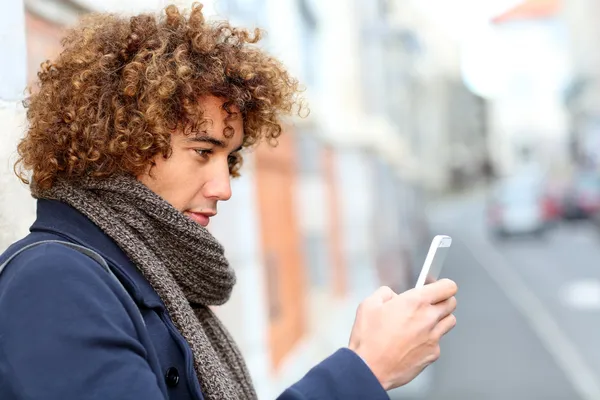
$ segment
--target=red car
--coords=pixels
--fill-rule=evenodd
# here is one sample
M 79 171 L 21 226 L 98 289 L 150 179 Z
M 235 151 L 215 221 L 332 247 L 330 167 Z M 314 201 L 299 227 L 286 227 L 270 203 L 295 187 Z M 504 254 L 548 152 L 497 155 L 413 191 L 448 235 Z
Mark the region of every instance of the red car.
M 584 172 L 576 174 L 566 189 L 563 199 L 562 206 L 562 214 L 564 219 L 584 219 L 592 217 L 600 211 L 600 176 L 592 172 Z

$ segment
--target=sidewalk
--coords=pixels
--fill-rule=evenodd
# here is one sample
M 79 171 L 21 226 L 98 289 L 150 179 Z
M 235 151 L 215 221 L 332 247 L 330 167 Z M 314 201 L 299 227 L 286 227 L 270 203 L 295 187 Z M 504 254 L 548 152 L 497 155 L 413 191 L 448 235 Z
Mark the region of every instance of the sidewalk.
M 455 210 L 459 209 L 468 211 L 471 203 L 475 208 L 482 203 L 482 199 L 484 199 L 488 190 L 487 186 L 480 184 L 462 192 L 440 197 L 433 200 L 429 201 L 426 210 L 426 215 L 429 222 L 432 226 L 446 226 L 452 221 L 453 223 L 456 219 Z M 467 203 L 467 207 L 463 206 Z

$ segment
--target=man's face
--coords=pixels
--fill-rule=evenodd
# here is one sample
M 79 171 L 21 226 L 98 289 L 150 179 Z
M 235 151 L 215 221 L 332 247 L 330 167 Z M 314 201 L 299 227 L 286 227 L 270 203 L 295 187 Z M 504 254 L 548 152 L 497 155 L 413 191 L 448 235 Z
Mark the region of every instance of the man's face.
M 234 106 L 230 107 L 231 115 L 223 108 L 224 100 L 213 96 L 201 97 L 199 104 L 208 123 L 203 124 L 197 132 L 185 134 L 181 132 L 174 133 L 171 138 L 172 154 L 166 159 L 160 155 L 155 158 L 155 165 L 137 179 L 177 209 L 202 226 L 208 226 L 209 218 L 217 213 L 217 202 L 228 200 L 231 196 L 229 161 L 231 155 L 241 149 L 243 138 L 243 121 L 239 110 Z

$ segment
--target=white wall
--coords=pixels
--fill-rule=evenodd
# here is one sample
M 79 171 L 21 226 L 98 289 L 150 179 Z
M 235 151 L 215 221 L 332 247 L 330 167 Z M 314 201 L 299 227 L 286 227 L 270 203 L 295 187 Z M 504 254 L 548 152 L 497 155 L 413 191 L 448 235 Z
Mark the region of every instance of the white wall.
M 597 16 L 600 15 L 600 2 L 593 0 L 569 0 L 562 2 L 563 15 L 569 27 L 569 43 L 570 53 L 579 72 L 591 76 L 600 76 L 600 52 L 597 51 L 600 34 L 600 24 L 598 24 Z
M 0 131 L 2 135 L 0 142 L 0 252 L 17 238 L 25 235 L 34 218 L 34 202 L 27 190 L 14 175 L 12 166 L 15 160 L 17 142 L 26 129 L 24 110 L 21 104 L 26 84 L 26 52 L 23 2 L 19 0 L 14 0 L 6 3 L 0 16 L 0 52 L 3 56 L 0 65 Z
M 451 148 L 451 139 L 452 135 L 448 105 L 449 97 L 449 84 L 460 80 L 460 58 L 459 45 L 455 38 L 450 37 L 414 2 L 399 0 L 392 0 L 390 21 L 393 29 L 399 32 L 410 32 L 417 42 L 418 50 L 405 52 L 403 62 L 400 66 L 406 76 L 407 83 L 400 89 L 405 92 L 401 97 L 408 105 L 408 112 L 403 115 L 407 121 L 401 125 L 403 136 L 408 148 L 405 152 L 406 164 L 402 167 L 413 171 L 403 176 L 413 182 L 417 182 L 436 192 L 444 190 L 449 183 L 449 166 L 452 161 Z
M 366 297 L 370 291 L 379 285 L 375 273 L 375 245 L 372 233 L 375 198 L 378 194 L 375 190 L 372 166 L 369 161 L 369 156 L 359 150 L 348 149 L 340 151 L 335 166 L 338 179 L 337 186 L 340 190 L 339 197 L 341 201 L 340 205 L 342 217 L 342 237 L 343 249 L 347 266 L 349 288 L 354 298 Z
M 600 15 L 600 2 L 593 0 L 570 0 L 563 2 L 562 8 L 564 17 L 568 26 L 569 48 L 573 63 L 574 82 L 584 83 L 585 85 L 575 99 L 571 99 L 572 121 L 573 133 L 577 135 L 577 139 L 581 142 L 582 148 L 586 155 L 594 158 L 598 164 L 600 155 L 598 120 L 600 116 L 600 54 L 597 50 L 600 37 L 600 25 L 597 20 L 597 15 Z
M 164 0 L 104 0 L 100 1 L 96 0 L 71 0 L 87 9 L 95 11 L 124 12 L 122 13 L 137 13 L 143 11 L 154 11 L 171 3 L 177 4 L 177 0 L 168 1 Z

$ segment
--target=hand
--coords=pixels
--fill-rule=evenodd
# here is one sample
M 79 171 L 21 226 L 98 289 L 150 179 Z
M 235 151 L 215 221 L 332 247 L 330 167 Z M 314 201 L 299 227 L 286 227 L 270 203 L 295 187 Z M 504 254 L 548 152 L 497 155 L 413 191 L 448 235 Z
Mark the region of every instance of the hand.
M 440 355 L 439 340 L 456 325 L 456 320 L 453 314 L 456 307 L 456 298 L 457 286 L 452 280 L 444 279 L 416 289 L 412 289 L 398 295 L 387 287 L 380 288 L 359 306 L 348 347 L 359 355 L 371 369 L 386 391 L 409 383 L 429 365 L 438 359 Z

